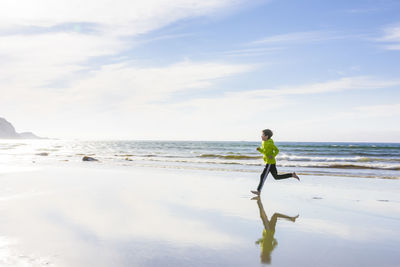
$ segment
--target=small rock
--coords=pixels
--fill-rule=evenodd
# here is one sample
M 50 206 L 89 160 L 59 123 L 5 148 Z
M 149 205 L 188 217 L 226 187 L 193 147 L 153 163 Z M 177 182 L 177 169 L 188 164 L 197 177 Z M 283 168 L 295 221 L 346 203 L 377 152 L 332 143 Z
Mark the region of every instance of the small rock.
M 127 157 L 124 159 L 127 161 L 131 161 L 133 160 Z
M 35 155 L 43 156 L 47 156 L 50 154 L 46 152 L 40 152 L 42 153 L 38 153 Z
M 86 156 L 85 156 L 81 159 L 84 161 L 97 161 L 99 160 L 92 157 Z

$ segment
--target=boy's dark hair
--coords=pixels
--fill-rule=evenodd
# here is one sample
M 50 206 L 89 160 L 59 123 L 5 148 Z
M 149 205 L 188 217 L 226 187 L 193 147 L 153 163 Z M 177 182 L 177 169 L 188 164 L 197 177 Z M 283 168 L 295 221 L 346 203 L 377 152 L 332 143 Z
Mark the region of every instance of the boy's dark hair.
M 269 129 L 265 129 L 262 131 L 265 136 L 268 136 L 268 140 L 269 139 L 273 136 L 273 132 Z

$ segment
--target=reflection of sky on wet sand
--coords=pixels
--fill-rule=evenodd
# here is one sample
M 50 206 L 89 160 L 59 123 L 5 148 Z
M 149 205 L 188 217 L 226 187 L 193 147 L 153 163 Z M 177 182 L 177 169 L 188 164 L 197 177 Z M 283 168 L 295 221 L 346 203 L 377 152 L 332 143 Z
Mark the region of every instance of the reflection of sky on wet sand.
M 47 169 L 28 173 L 9 174 L 0 176 L 0 209 L 2 216 L 0 223 L 0 236 L 16 242 L 0 247 L 0 253 L 7 251 L 9 257 L 2 257 L 18 266 L 11 255 L 26 255 L 37 260 L 40 267 L 42 257 L 57 266 L 220 266 L 226 264 L 232 266 L 260 266 L 260 247 L 255 242 L 262 237 L 264 226 L 260 219 L 259 208 L 248 192 L 256 185 L 257 181 L 253 174 L 233 174 L 190 171 L 136 169 L 93 170 L 85 169 Z M 262 197 L 262 202 L 266 213 L 270 216 L 276 212 L 300 216 L 295 223 L 278 220 L 275 235 L 278 244 L 271 254 L 271 266 L 289 266 L 295 263 L 299 266 L 319 265 L 324 266 L 351 265 L 361 263 L 366 266 L 389 266 L 400 262 L 395 249 L 400 239 L 398 226 L 400 221 L 399 200 L 395 193 L 400 187 L 396 181 L 378 181 L 355 179 L 330 179 L 324 184 L 315 178 L 309 177 L 300 182 L 267 180 Z M 350 185 L 356 185 L 358 189 L 351 190 Z M 386 197 L 388 202 L 376 201 Z

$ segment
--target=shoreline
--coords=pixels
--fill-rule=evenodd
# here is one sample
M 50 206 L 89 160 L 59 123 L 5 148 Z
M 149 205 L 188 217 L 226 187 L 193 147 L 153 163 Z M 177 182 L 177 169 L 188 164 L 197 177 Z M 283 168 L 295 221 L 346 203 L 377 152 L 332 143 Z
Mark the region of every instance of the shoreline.
M 260 170 L 245 170 L 239 169 L 217 168 L 198 167 L 188 166 L 161 165 L 147 164 L 139 164 L 141 163 L 133 164 L 125 164 L 121 162 L 118 164 L 110 164 L 110 162 L 95 162 L 69 161 L 61 160 L 55 164 L 52 162 L 34 162 L 19 164 L 0 163 L 0 174 L 4 173 L 35 170 L 43 168 L 74 168 L 113 169 L 130 169 L 134 170 L 134 168 L 175 170 L 200 171 L 213 173 L 213 172 L 236 173 L 245 173 L 260 174 L 264 166 L 265 165 L 260 165 Z M 325 172 L 327 173 L 318 172 L 314 173 L 306 172 L 292 168 L 298 175 L 307 176 L 334 177 L 339 177 L 366 179 L 400 180 L 400 177 L 390 176 L 358 175 L 357 174 L 333 173 Z M 284 173 L 287 169 L 291 170 L 287 167 L 282 167 L 278 165 L 278 173 Z

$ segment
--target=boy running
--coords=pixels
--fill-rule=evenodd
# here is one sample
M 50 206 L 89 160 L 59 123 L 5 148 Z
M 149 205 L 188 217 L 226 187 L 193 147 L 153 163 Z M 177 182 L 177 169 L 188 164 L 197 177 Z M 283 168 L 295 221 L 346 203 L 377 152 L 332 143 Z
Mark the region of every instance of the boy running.
M 297 176 L 295 172 L 291 173 L 284 174 L 278 175 L 276 167 L 276 163 L 275 156 L 279 153 L 279 149 L 275 145 L 271 138 L 273 133 L 270 129 L 266 129 L 262 131 L 262 146 L 257 148 L 258 151 L 263 154 L 263 158 L 266 165 L 260 177 L 260 181 L 256 191 L 250 191 L 256 195 L 260 195 L 263 185 L 269 173 L 271 173 L 276 180 L 284 179 L 293 177 L 300 181 L 299 177 Z

